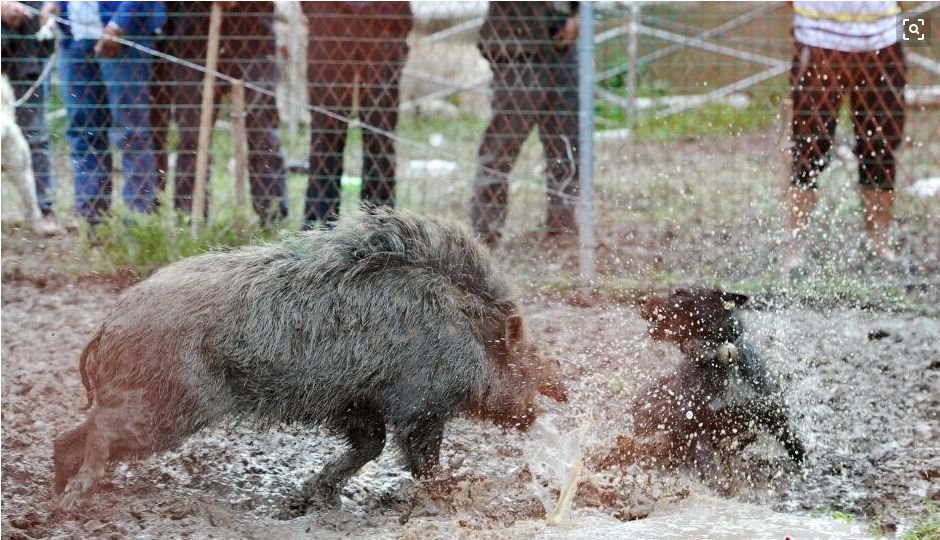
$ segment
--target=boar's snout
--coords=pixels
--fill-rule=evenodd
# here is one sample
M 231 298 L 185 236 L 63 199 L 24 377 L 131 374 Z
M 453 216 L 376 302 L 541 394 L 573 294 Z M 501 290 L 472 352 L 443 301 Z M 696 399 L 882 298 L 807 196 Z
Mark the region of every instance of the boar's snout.
M 539 371 L 537 389 L 539 393 L 559 403 L 568 403 L 568 392 L 560 374 L 557 363 L 553 363 L 543 360 L 543 364 Z
M 504 422 L 498 423 L 505 429 L 511 428 L 521 432 L 525 432 L 529 430 L 542 412 L 533 405 L 532 404 L 526 412 L 520 415 L 506 418 Z

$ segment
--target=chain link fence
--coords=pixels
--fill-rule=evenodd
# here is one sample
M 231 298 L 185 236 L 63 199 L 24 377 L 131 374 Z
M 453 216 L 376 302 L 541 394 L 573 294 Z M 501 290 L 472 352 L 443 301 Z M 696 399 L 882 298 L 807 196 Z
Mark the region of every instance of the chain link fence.
M 176 209 L 186 216 L 199 207 L 211 222 L 223 222 L 249 203 L 260 223 L 291 230 L 322 225 L 360 200 L 449 216 L 468 222 L 487 240 L 509 248 L 546 236 L 562 239 L 579 230 L 579 213 L 590 211 L 593 221 L 580 216 L 600 276 L 696 274 L 741 280 L 758 277 L 776 260 L 786 223 L 779 205 L 788 183 L 817 184 L 822 195 L 822 229 L 841 227 L 855 210 L 855 186 L 897 187 L 901 247 L 921 264 L 936 265 L 935 244 L 921 232 L 937 229 L 934 194 L 940 173 L 940 67 L 936 43 L 907 42 L 882 48 L 881 53 L 826 56 L 794 43 L 794 8 L 783 2 L 600 2 L 589 5 L 563 2 L 348 2 L 220 2 L 216 39 L 210 2 L 165 2 L 107 14 L 110 3 L 98 3 L 98 14 L 63 3 L 58 14 L 58 50 L 52 75 L 27 106 L 36 110 L 31 136 L 44 211 L 94 222 L 116 205 L 142 212 Z M 4 27 L 4 69 L 20 95 L 41 74 L 9 65 L 42 62 L 47 51 L 35 49 L 37 25 L 18 33 Z M 589 127 L 579 120 L 579 65 L 590 74 L 594 92 Z M 592 67 L 578 61 L 578 30 L 590 27 L 594 50 Z M 579 210 L 584 163 L 593 162 L 592 203 Z M 119 41 L 102 49 L 97 37 L 121 16 Z M 937 2 L 906 4 L 909 14 L 935 20 Z M 827 238 L 826 249 L 845 248 L 855 237 Z M 564 261 L 543 270 L 554 275 L 578 271 Z M 19 212 L 15 197 L 4 197 L 4 217 Z M 743 250 L 750 256 L 729 258 L 729 251 Z M 579 11 L 590 15 L 592 26 L 579 19 Z

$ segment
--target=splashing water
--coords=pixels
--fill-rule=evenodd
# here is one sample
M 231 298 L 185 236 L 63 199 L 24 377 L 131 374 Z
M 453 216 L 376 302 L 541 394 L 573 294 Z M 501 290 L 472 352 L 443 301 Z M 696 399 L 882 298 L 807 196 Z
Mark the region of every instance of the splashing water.
M 546 512 L 546 522 L 550 525 L 559 525 L 567 521 L 584 466 L 584 441 L 588 431 L 597 425 L 590 414 L 580 429 L 561 434 L 556 425 L 544 417 L 536 421 L 531 430 L 531 436 L 525 444 L 523 450 L 529 469 L 533 476 L 532 483 L 533 490 L 541 502 Z M 554 495 L 555 488 L 559 493 L 556 501 Z
M 593 516 L 579 515 L 575 524 L 546 530 L 539 534 L 539 538 L 576 538 L 581 539 L 632 538 L 655 538 L 659 540 L 675 540 L 695 538 L 720 538 L 728 540 L 741 540 L 797 538 L 823 538 L 837 540 L 867 538 L 870 534 L 865 524 L 826 516 L 813 517 L 775 512 L 766 507 L 717 497 L 702 493 L 696 493 L 679 503 L 659 509 L 644 519 L 626 522 L 620 522 Z

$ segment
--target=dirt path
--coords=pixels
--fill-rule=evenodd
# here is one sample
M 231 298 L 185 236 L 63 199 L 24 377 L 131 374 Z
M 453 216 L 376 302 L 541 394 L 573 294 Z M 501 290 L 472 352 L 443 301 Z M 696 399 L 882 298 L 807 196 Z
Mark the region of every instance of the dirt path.
M 558 536 L 602 537 L 602 531 L 627 533 L 643 526 L 616 520 L 652 513 L 651 527 L 714 511 L 714 495 L 691 479 L 670 473 L 637 470 L 590 472 L 576 498 L 574 518 L 565 529 L 546 529 L 533 482 L 553 488 L 554 478 L 532 477 L 527 462 L 531 445 L 559 443 L 537 435 L 503 434 L 495 427 L 459 420 L 448 427 L 442 458 L 445 474 L 422 494 L 407 526 L 398 523 L 404 504 L 417 489 L 390 449 L 353 479 L 345 490 L 343 509 L 283 522 L 270 518 L 293 485 L 341 449 L 336 439 L 294 426 L 260 433 L 245 425 L 206 430 L 178 449 L 136 462 L 117 465 L 103 489 L 90 500 L 81 519 L 61 520 L 51 516 L 51 440 L 79 420 L 84 394 L 77 372 L 78 354 L 117 294 L 107 285 L 83 284 L 40 289 L 28 283 L 4 283 L 2 297 L 3 537 L 14 538 L 61 536 L 90 537 L 301 537 L 358 536 L 402 538 L 467 536 L 482 531 L 504 537 Z M 940 320 L 919 315 L 838 309 L 823 311 L 790 308 L 747 313 L 752 341 L 783 379 L 789 404 L 810 452 L 803 471 L 795 471 L 772 446 L 742 456 L 750 478 L 740 477 L 735 497 L 724 508 L 754 502 L 735 525 L 745 531 L 746 518 L 772 510 L 827 515 L 835 510 L 873 518 L 890 525 L 916 512 L 924 498 L 940 499 L 940 395 L 930 389 L 940 388 Z M 531 328 L 546 353 L 560 360 L 571 382 L 572 403 L 567 408 L 553 406 L 543 424 L 565 435 L 585 425 L 590 415 L 596 423 L 585 439 L 586 452 L 601 451 L 630 429 L 628 402 L 638 387 L 679 360 L 676 350 L 648 339 L 644 324 L 630 306 L 607 301 L 579 307 L 559 300 L 538 299 L 527 305 Z M 814 521 L 769 513 L 789 519 L 780 527 L 810 526 Z

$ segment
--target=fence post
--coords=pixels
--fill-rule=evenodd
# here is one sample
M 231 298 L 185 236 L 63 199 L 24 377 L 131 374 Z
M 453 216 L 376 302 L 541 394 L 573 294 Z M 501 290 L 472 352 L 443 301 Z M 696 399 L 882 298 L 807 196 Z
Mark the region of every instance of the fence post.
M 593 278 L 595 270 L 594 189 L 593 163 L 594 107 L 594 19 L 593 6 L 591 2 L 580 2 L 579 33 L 577 42 L 579 109 L 578 113 L 579 129 L 579 161 L 578 165 L 580 184 L 578 205 L 579 239 L 579 267 L 582 284 L 587 286 Z
M 635 1 L 630 3 L 630 11 L 631 17 L 628 36 L 628 49 L 627 51 L 629 66 L 627 85 L 628 95 L 627 109 L 626 113 L 627 125 L 631 139 L 635 136 L 635 128 L 636 120 L 638 63 L 637 61 L 638 39 L 638 31 L 640 20 L 640 3 Z
M 246 148 L 247 144 L 244 81 L 240 79 L 232 83 L 232 97 L 233 139 L 235 166 L 233 173 L 235 186 L 235 198 L 237 207 L 242 208 L 245 204 L 246 200 L 245 177 L 247 166 Z
M 210 19 L 209 36 L 207 46 L 206 71 L 204 75 L 202 93 L 202 105 L 198 143 L 195 184 L 192 204 L 191 225 L 191 233 L 195 236 L 203 219 L 206 201 L 206 182 L 207 178 L 214 108 L 214 81 L 218 60 L 219 38 L 221 22 L 221 5 L 217 1 L 212 3 Z

